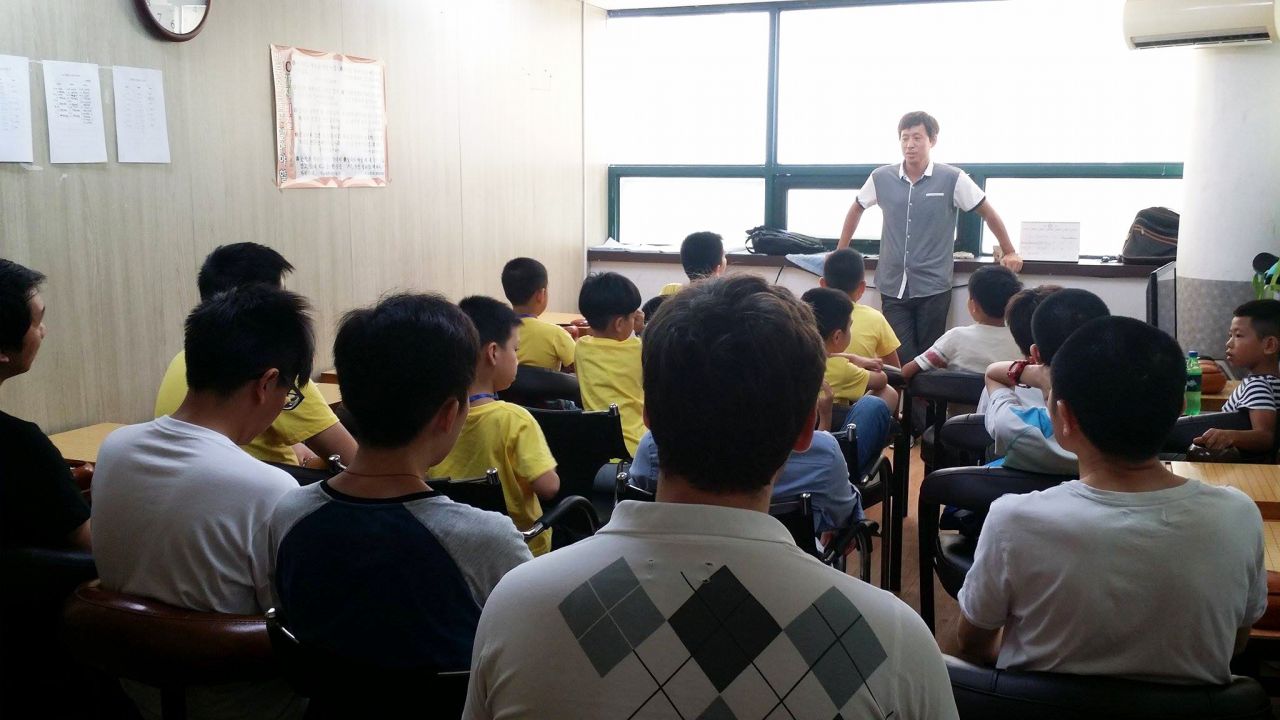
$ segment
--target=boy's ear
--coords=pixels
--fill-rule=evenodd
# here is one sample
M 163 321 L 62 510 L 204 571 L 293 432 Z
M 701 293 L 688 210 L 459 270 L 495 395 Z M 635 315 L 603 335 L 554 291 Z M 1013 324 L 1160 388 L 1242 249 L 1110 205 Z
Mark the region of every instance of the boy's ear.
M 465 407 L 458 398 L 450 397 L 442 404 L 431 424 L 438 435 L 447 435 L 451 433 L 456 422 L 464 420 L 465 413 L 461 412 Z
M 1262 338 L 1262 343 L 1261 343 L 1264 354 L 1271 356 L 1280 354 L 1280 337 L 1269 335 Z
M 828 287 L 827 281 L 826 281 L 825 277 L 819 277 L 819 287 L 826 288 Z
M 274 368 L 270 368 L 261 375 L 255 382 L 253 386 L 253 397 L 259 403 L 265 402 L 268 393 L 277 385 L 280 375 L 279 369 Z
M 549 290 L 547 287 L 542 287 L 535 295 L 535 302 L 542 303 L 547 301 Z
M 1040 352 L 1038 346 L 1033 343 L 1030 347 L 1030 357 L 1033 364 L 1041 365 L 1044 364 L 1040 356 Z
M 1061 437 L 1057 438 L 1059 444 L 1065 448 L 1077 446 L 1080 441 L 1085 439 L 1082 433 L 1078 420 L 1069 404 L 1054 397 L 1052 403 L 1055 412 L 1058 417 Z
M 499 346 L 497 342 L 488 342 L 482 349 L 482 357 L 487 364 L 492 365 L 496 365 L 497 359 L 497 354 L 499 350 Z
M 816 403 L 810 408 L 807 419 L 803 425 L 801 434 L 797 437 L 792 449 L 797 452 L 806 452 L 811 446 L 817 422 L 817 409 Z
M 862 280 L 859 284 L 858 288 L 854 291 L 853 296 L 853 300 L 856 302 L 860 301 L 865 292 L 867 288 L 866 280 Z

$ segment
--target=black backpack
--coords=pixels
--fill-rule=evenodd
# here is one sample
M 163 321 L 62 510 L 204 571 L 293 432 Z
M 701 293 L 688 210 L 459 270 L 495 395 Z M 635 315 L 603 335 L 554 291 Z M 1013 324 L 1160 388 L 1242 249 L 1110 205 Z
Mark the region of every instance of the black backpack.
M 1163 207 L 1149 207 L 1138 212 L 1131 227 L 1121 253 L 1121 261 L 1127 263 L 1161 265 L 1176 257 L 1180 217 L 1178 213 Z
M 748 238 L 746 244 L 747 250 L 752 253 L 779 256 L 794 254 L 810 254 L 826 252 L 826 249 L 821 241 L 812 237 L 783 230 L 759 226 L 748 231 Z

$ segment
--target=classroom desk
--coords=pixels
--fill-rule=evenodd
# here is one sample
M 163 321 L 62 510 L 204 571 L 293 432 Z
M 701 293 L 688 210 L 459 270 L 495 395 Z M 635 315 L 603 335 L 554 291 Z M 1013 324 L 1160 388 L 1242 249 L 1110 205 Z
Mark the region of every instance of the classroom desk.
M 540 315 L 538 319 L 561 326 L 575 325 L 575 321 L 583 321 L 582 315 L 578 313 L 569 313 L 548 311 Z
M 1170 469 L 1178 475 L 1199 480 L 1208 484 L 1230 486 L 1241 490 L 1257 504 L 1264 520 L 1264 531 L 1265 563 L 1268 570 L 1280 573 L 1280 466 L 1274 465 L 1227 463 L 1207 463 L 1173 462 Z
M 317 384 L 332 384 L 336 385 L 338 381 L 338 376 L 335 368 L 321 372 L 317 381 Z
M 1212 394 L 1208 393 L 1202 394 L 1201 407 L 1201 412 L 1217 412 L 1221 411 L 1223 405 L 1240 382 L 1236 380 L 1229 380 L 1221 391 Z
M 327 382 L 319 382 L 316 384 L 325 400 L 326 404 L 332 408 L 342 402 L 341 392 L 338 384 Z
M 100 423 L 94 425 L 51 435 L 50 439 L 69 464 L 96 463 L 99 448 L 107 435 L 125 425 L 118 423 Z

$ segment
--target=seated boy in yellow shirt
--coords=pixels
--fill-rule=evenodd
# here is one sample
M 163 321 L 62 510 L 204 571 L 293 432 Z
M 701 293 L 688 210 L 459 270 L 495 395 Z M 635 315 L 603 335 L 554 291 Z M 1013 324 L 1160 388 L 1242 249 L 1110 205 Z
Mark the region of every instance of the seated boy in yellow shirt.
M 579 311 L 589 323 L 592 334 L 579 339 L 576 352 L 576 368 L 584 409 L 592 411 L 607 410 L 610 404 L 616 404 L 620 412 L 625 443 L 633 458 L 645 428 L 643 422 L 644 393 L 642 383 L 641 342 L 634 332 L 637 315 L 641 315 L 641 295 L 633 282 L 618 273 L 607 272 L 591 275 L 584 280 L 579 295 Z
M 851 356 L 861 366 L 868 369 L 879 369 L 884 365 L 901 368 L 897 350 L 902 345 L 881 311 L 859 303 L 866 290 L 864 257 L 851 247 L 835 251 L 828 255 L 823 267 L 823 276 L 818 280 L 821 287 L 835 289 L 845 293 L 853 303 L 852 324 L 848 337 L 848 346 L 838 351 Z M 880 365 L 862 360 L 880 360 Z
M 518 335 L 518 349 L 517 356 L 519 364 L 566 372 L 573 372 L 575 346 L 573 336 L 563 327 L 537 319 L 546 311 L 548 304 L 548 274 L 544 265 L 533 258 L 519 257 L 510 261 L 504 266 L 501 277 L 504 293 L 521 320 Z
M 703 231 L 690 234 L 682 241 L 680 253 L 682 266 L 690 283 L 706 278 L 720 276 L 726 271 L 727 263 L 722 237 L 715 232 Z M 667 283 L 661 290 L 659 296 L 670 296 L 680 291 L 684 285 L 678 283 Z
M 337 454 L 347 463 L 354 457 L 357 443 L 330 408 L 315 383 L 309 380 L 301 389 L 301 398 L 291 397 L 290 402 L 268 428 L 242 449 L 259 460 L 291 465 L 328 466 L 327 457 Z M 295 268 L 275 250 L 257 243 L 243 242 L 219 246 L 207 256 L 199 272 L 197 281 L 201 302 L 232 288 L 259 283 L 282 288 L 284 276 Z M 171 361 L 162 380 L 154 406 L 155 417 L 172 414 L 181 404 L 188 392 L 185 353 L 180 351 Z
M 470 478 L 483 476 L 488 468 L 497 468 L 504 493 L 508 513 L 519 530 L 527 530 L 542 514 L 539 498 L 550 499 L 559 491 L 560 483 L 553 458 L 540 427 L 526 408 L 497 399 L 497 393 L 510 386 L 516 374 L 518 337 L 514 330 L 522 324 L 516 313 L 495 298 L 472 296 L 462 300 L 458 305 L 477 328 L 480 344 L 475 377 L 469 389 L 469 411 L 459 438 L 447 457 L 428 471 L 431 478 Z M 551 532 L 547 531 L 529 543 L 535 557 L 551 550 Z

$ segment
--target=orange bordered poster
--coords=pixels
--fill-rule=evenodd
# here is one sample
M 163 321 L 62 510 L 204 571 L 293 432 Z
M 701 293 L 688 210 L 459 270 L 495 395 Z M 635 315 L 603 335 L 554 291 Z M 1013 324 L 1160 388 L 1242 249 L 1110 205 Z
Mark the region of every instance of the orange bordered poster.
M 275 104 L 276 156 L 276 183 L 281 188 L 384 187 L 389 179 L 385 90 L 385 67 L 381 61 L 272 44 L 271 51 Z

